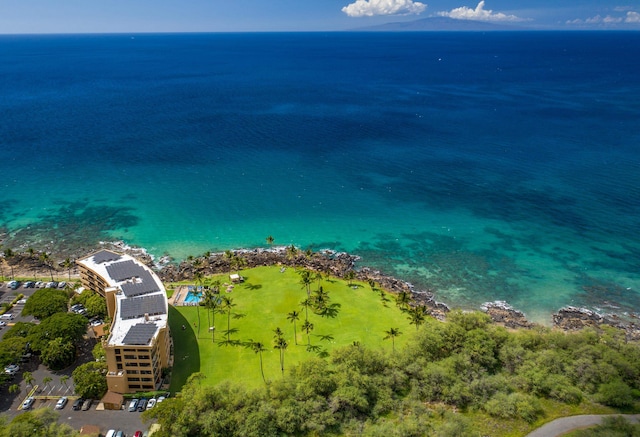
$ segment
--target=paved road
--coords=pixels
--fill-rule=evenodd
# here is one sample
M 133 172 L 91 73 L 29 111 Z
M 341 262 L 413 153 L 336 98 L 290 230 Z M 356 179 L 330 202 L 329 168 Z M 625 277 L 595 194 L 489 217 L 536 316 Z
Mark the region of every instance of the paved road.
M 588 427 L 601 424 L 604 417 L 614 416 L 616 415 L 577 415 L 579 416 L 574 416 L 557 419 L 544 425 L 526 436 L 527 437 L 558 437 L 572 430 Z M 640 421 L 640 415 L 622 415 L 630 421 L 636 423 Z

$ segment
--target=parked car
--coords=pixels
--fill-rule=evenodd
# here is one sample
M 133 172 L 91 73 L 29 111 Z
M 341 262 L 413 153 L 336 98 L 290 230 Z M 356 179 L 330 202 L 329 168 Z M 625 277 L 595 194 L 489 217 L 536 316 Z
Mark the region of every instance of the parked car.
M 139 430 L 135 432 L 134 437 L 143 437 L 143 435 L 142 431 Z
M 13 280 L 7 283 L 7 287 L 13 289 L 13 290 L 17 289 L 20 286 L 21 282 L 19 281 Z
M 2 320 L 0 320 L 0 329 L 4 327 L 5 325 L 6 327 L 6 322 Z
M 11 313 L 7 313 L 0 315 L 0 319 L 7 320 L 12 320 L 14 319 L 14 315 Z
M 23 287 L 26 288 L 35 288 L 35 282 L 33 281 L 28 281 L 24 283 Z
M 81 409 L 83 404 L 85 400 L 83 398 L 79 398 L 73 403 L 72 408 L 73 410 L 77 410 L 76 411 Z
M 58 284 L 58 288 L 62 289 L 66 287 L 67 283 L 64 281 L 63 281 Z
M 116 430 L 112 429 L 109 429 L 105 435 L 105 437 L 115 437 L 116 433 Z
M 157 400 L 157 403 L 159 403 L 163 402 L 166 398 L 165 396 L 159 396 Z
M 128 410 L 130 412 L 135 412 L 137 409 L 139 401 L 138 399 L 132 399 L 129 405 Z
M 152 408 L 156 405 L 157 401 L 155 398 L 153 398 L 148 401 L 146 408 L 148 410 Z
M 28 397 L 22 404 L 21 406 L 22 410 L 27 410 L 31 408 L 35 402 L 35 398 L 33 397 Z
M 145 411 L 147 405 L 147 401 L 148 402 L 146 398 L 141 398 L 138 404 L 137 411 L 141 412 Z
M 82 405 L 82 411 L 86 411 L 89 410 L 92 404 L 92 399 L 86 399 Z
M 19 366 L 15 364 L 12 364 L 4 368 L 6 374 L 13 375 L 15 375 L 20 369 L 20 367 Z
M 62 396 L 57 402 L 55 408 L 59 410 L 64 408 L 66 405 L 68 401 L 68 399 L 66 396 Z
M 37 281 L 35 284 L 35 288 L 43 288 L 44 284 L 42 281 Z
M 118 430 L 115 435 L 115 437 L 126 437 L 123 431 L 119 430 Z

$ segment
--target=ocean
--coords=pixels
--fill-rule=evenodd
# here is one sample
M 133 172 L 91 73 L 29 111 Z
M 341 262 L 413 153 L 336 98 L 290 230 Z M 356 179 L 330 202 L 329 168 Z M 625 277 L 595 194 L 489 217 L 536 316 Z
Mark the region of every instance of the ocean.
M 454 307 L 477 308 L 485 301 L 505 300 L 533 320 L 549 323 L 551 312 L 569 304 L 623 315 L 639 311 L 640 296 L 640 32 L 352 33 L 289 33 L 44 35 L 0 36 L 0 219 L 4 248 L 80 251 L 102 241 L 120 240 L 175 259 L 233 248 L 266 247 L 265 237 L 272 235 L 277 245 L 335 249 L 361 255 L 361 263 L 435 291 L 437 299 Z

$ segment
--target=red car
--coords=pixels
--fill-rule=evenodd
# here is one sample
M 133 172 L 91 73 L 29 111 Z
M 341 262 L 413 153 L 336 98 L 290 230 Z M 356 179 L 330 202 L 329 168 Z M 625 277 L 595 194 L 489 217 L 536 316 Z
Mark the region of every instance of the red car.
M 142 431 L 136 431 L 134 435 L 134 437 L 143 437 L 143 435 Z

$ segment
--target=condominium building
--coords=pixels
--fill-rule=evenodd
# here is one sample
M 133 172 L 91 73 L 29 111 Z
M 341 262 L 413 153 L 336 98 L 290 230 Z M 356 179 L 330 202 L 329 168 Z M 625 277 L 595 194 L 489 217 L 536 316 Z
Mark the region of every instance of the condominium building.
M 112 319 L 107 339 L 102 341 L 105 347 L 108 370 L 107 378 L 108 390 L 118 393 L 130 393 L 140 391 L 149 391 L 159 389 L 162 381 L 162 370 L 170 365 L 171 341 L 168 323 L 168 306 L 166 294 L 163 284 L 150 268 L 130 256 L 102 250 L 77 261 L 83 287 L 94 291 L 105 298 L 109 317 Z

